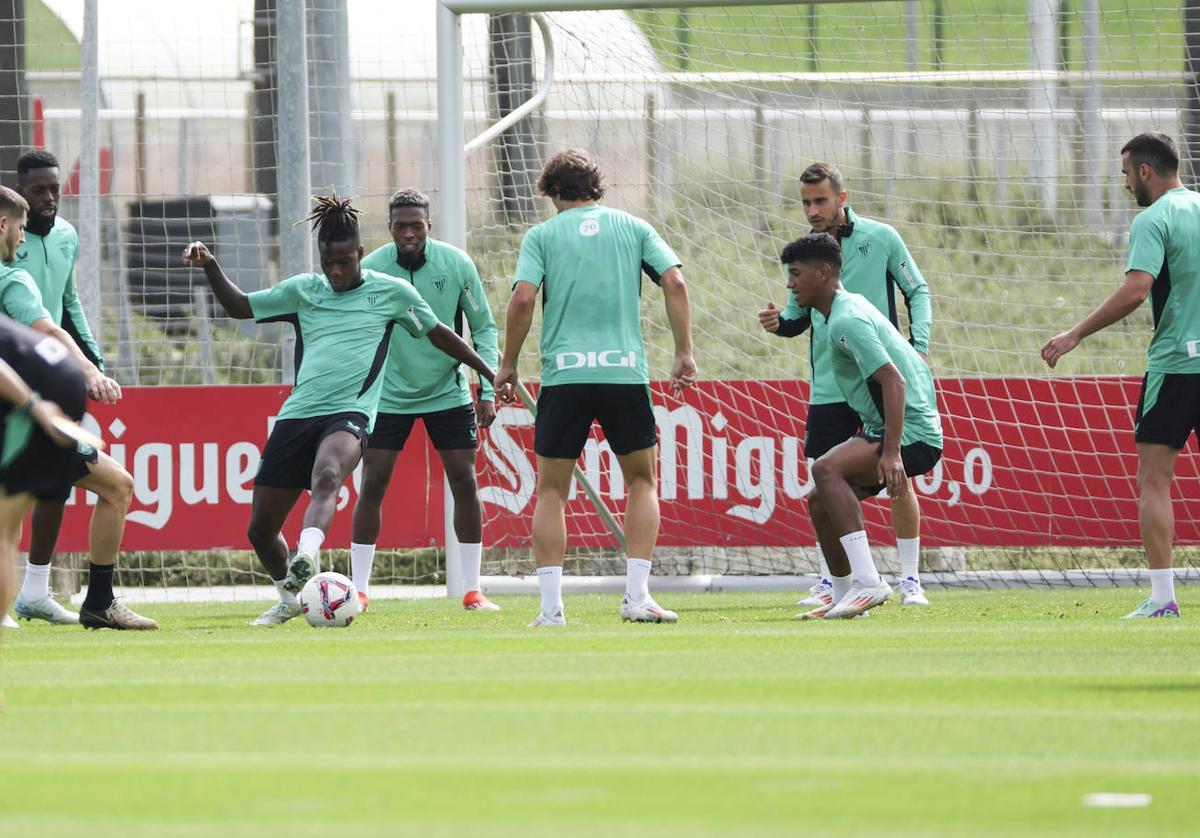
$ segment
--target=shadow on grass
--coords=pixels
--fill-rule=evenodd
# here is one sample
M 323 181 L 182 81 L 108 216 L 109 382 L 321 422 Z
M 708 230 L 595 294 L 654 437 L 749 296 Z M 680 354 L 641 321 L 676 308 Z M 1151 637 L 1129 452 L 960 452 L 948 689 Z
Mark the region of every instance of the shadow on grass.
M 1200 692 L 1200 680 L 1191 682 L 1174 682 L 1123 684 L 1096 684 L 1079 686 L 1078 689 L 1086 691 L 1122 693 L 1155 692 Z

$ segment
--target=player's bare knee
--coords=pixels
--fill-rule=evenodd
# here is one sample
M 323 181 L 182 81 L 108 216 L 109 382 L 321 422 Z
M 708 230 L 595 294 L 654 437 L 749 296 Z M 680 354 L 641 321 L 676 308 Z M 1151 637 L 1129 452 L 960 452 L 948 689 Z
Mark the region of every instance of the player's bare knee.
M 272 531 L 261 523 L 252 517 L 247 527 L 246 533 L 248 540 L 255 551 L 260 553 L 264 551 L 278 538 L 279 534 L 277 531 Z
M 114 468 L 106 471 L 104 478 L 104 484 L 98 494 L 104 501 L 115 507 L 123 513 L 127 511 L 131 505 L 134 493 L 134 480 L 131 474 L 119 465 Z
M 326 497 L 336 495 L 344 478 L 337 467 L 331 465 L 318 467 L 314 472 L 312 478 L 312 492 L 314 496 Z
M 828 483 L 842 478 L 836 468 L 829 461 L 824 458 L 819 458 L 813 464 L 811 470 L 811 476 L 815 485 L 819 486 L 828 484 Z

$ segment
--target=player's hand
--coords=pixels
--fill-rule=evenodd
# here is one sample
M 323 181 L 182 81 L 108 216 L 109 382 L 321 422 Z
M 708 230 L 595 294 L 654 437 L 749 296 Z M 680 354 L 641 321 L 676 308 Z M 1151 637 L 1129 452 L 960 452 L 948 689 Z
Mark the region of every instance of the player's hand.
M 1060 334 L 1045 343 L 1041 349 L 1041 356 L 1050 368 L 1054 368 L 1061 357 L 1073 350 L 1079 344 L 1080 340 L 1071 330 Z
M 494 388 L 499 399 L 506 404 L 512 404 L 517 400 L 516 387 L 518 380 L 518 374 L 515 367 L 501 365 L 494 378 Z
M 475 402 L 474 408 L 477 426 L 481 429 L 487 429 L 494 421 L 496 417 L 496 408 L 494 400 L 486 400 L 481 398 Z
M 183 261 L 185 265 L 190 266 L 203 267 L 208 264 L 215 261 L 215 257 L 203 243 L 199 241 L 194 241 L 185 248 L 183 255 Z
M 69 419 L 55 403 L 38 399 L 30 409 L 29 414 L 38 426 L 56 445 L 66 448 L 76 445 L 74 440 L 60 432 L 53 423 L 56 418 Z
M 762 310 L 758 313 L 758 318 L 761 326 L 765 331 L 773 333 L 778 331 L 780 324 L 780 312 L 773 302 L 768 302 L 766 309 Z
M 87 395 L 94 400 L 106 404 L 116 404 L 122 396 L 120 385 L 113 379 L 97 371 L 86 377 Z
M 687 388 L 695 384 L 698 373 L 697 366 L 691 354 L 676 355 L 672 366 L 670 378 L 670 386 L 677 395 L 682 395 Z
M 904 495 L 909 489 L 909 482 L 899 452 L 891 453 L 886 451 L 881 455 L 877 470 L 877 476 L 880 483 L 886 485 L 890 497 L 894 498 Z

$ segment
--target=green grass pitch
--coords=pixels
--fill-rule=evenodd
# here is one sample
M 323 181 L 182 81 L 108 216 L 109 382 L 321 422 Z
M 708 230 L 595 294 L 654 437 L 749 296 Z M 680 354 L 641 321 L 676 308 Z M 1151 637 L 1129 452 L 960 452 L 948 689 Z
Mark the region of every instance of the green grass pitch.
M 842 834 L 939 835 L 1195 835 L 1194 806 L 1200 763 L 1200 593 L 1181 589 L 1182 620 L 1130 623 L 1115 618 L 1138 603 L 1139 592 L 1124 590 L 933 592 L 934 606 L 922 611 L 887 605 L 869 619 L 824 624 L 794 622 L 788 594 L 660 596 L 682 615 L 678 626 L 620 624 L 615 596 L 569 596 L 567 630 L 528 630 L 537 603 L 531 598 L 501 598 L 501 614 L 466 614 L 446 600 L 382 601 L 347 631 L 313 630 L 299 620 L 278 629 L 250 628 L 257 603 L 145 607 L 165 628 L 156 634 L 120 635 L 30 624 L 4 635 L 1 669 L 7 701 L 0 723 L 0 834 L 100 836 L 368 835 L 657 836 Z M 1081 802 L 1089 792 L 1150 793 L 1147 809 L 1094 809 Z

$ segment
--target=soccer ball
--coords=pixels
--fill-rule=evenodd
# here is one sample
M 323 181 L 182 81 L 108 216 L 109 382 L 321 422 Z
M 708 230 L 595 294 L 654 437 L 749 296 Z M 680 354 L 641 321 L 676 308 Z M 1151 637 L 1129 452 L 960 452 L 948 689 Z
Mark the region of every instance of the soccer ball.
M 361 611 L 358 593 L 352 581 L 342 574 L 330 571 L 317 574 L 310 579 L 301 591 L 298 598 L 304 617 L 312 627 L 347 627 Z

